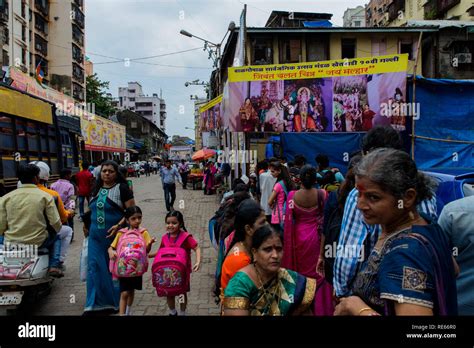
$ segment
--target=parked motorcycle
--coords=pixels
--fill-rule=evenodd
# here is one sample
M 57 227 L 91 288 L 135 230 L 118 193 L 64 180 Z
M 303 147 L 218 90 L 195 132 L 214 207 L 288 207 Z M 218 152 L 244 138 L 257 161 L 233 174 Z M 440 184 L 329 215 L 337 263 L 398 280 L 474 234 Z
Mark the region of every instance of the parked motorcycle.
M 38 249 L 34 246 L 29 246 L 26 250 L 17 247 L 13 248 L 0 244 L 0 311 L 7 314 L 16 312 L 22 304 L 31 304 L 50 294 L 54 278 L 48 274 L 48 269 L 49 257 L 47 249 Z

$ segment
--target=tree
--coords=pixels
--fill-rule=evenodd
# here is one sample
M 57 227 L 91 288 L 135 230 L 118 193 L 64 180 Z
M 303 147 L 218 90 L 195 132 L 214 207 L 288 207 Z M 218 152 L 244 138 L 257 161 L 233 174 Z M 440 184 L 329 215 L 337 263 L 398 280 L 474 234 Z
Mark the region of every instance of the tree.
M 115 113 L 116 111 L 112 104 L 112 98 L 107 95 L 106 91 L 109 87 L 109 82 L 101 81 L 96 74 L 91 75 L 86 78 L 86 91 L 87 103 L 92 103 L 95 107 L 95 113 L 100 116 L 106 117 L 107 118 Z

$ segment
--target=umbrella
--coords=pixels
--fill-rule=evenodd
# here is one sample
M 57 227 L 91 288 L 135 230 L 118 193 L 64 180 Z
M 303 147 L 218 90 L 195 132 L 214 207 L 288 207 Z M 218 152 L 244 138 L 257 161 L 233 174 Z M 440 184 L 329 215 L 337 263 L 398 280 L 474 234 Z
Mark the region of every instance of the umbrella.
M 159 161 L 161 160 L 161 157 L 156 155 L 151 158 Z
M 216 154 L 216 151 L 209 149 L 202 149 L 204 150 L 200 150 L 193 154 L 192 159 L 194 161 L 200 161 L 205 160 L 212 157 Z

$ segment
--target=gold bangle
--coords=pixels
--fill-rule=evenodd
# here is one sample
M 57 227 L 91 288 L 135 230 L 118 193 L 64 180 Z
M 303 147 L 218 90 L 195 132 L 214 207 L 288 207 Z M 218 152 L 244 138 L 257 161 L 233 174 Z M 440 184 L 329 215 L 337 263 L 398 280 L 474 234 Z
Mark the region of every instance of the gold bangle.
M 361 309 L 360 309 L 358 313 L 359 317 L 362 313 L 363 312 L 368 310 L 372 310 L 373 309 L 369 307 L 365 307 Z

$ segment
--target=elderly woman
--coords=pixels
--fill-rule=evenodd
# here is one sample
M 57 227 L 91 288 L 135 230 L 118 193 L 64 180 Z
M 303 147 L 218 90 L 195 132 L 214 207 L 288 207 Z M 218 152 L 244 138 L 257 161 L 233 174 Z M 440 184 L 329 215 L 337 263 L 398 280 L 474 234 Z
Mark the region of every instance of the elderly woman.
M 88 252 L 87 296 L 84 314 L 103 313 L 112 313 L 118 310 L 120 295 L 118 282 L 113 281 L 109 268 L 109 258 L 107 250 L 113 240 L 112 236 L 124 222 L 124 210 L 128 207 L 135 205 L 133 194 L 130 190 L 125 180 L 120 173 L 117 163 L 113 161 L 107 161 L 102 164 L 99 178 L 93 192 L 90 203 L 89 222 L 88 227 L 84 227 L 85 234 L 89 237 Z
M 357 206 L 361 211 L 367 224 L 379 224 L 383 227 L 374 249 L 370 255 L 366 266 L 358 273 L 352 287 L 353 296 L 342 298 L 335 311 L 335 315 L 457 315 L 457 301 L 455 279 L 455 265 L 447 239 L 443 234 L 440 227 L 427 216 L 418 214 L 416 206 L 419 202 L 432 196 L 434 187 L 433 181 L 418 171 L 416 165 L 409 155 L 402 151 L 391 149 L 378 149 L 365 156 L 355 169 L 356 184 L 359 194 Z
M 310 313 L 316 289 L 316 280 L 305 277 L 295 272 L 280 267 L 283 251 L 282 237 L 279 232 L 275 231 L 270 225 L 266 224 L 254 232 L 252 239 L 252 251 L 253 262 L 236 273 L 225 290 L 224 307 L 224 316 L 264 316 L 268 315 L 277 316 L 296 315 Z

